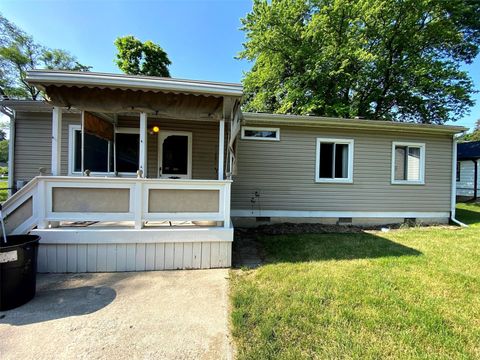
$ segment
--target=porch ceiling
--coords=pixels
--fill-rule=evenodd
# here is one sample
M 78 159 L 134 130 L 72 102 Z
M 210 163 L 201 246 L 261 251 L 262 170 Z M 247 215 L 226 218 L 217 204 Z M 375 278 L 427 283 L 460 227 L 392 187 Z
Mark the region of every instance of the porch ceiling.
M 162 93 L 157 93 L 149 91 L 91 88 L 83 88 L 51 85 L 46 87 L 45 90 L 49 103 L 55 106 L 66 107 L 72 107 L 93 112 L 112 113 L 144 112 L 168 118 L 208 120 L 209 119 L 221 119 L 223 115 L 223 97 L 218 97 L 184 94 Z
M 216 120 L 228 118 L 232 111 L 241 100 L 243 87 L 239 84 L 234 84 L 153 77 L 81 72 L 36 70 L 27 72 L 27 81 L 43 90 L 46 95 L 47 101 L 52 105 L 62 107 L 72 107 L 93 112 L 108 113 L 123 113 L 142 112 L 167 118 L 189 119 L 196 120 Z

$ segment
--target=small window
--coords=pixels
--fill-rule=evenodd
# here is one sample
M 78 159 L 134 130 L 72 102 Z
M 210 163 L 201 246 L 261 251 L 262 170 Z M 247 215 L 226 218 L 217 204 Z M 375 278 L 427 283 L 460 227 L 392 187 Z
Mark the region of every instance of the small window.
M 457 162 L 456 171 L 456 180 L 458 183 L 461 179 L 461 162 Z
M 242 139 L 255 140 L 280 141 L 280 128 L 274 128 L 252 127 L 242 127 Z
M 354 141 L 350 139 L 327 139 L 317 138 L 316 171 L 316 182 L 327 182 L 350 183 L 353 181 L 353 150 Z
M 392 184 L 424 184 L 425 144 L 415 143 L 406 143 L 394 142 L 392 148 Z

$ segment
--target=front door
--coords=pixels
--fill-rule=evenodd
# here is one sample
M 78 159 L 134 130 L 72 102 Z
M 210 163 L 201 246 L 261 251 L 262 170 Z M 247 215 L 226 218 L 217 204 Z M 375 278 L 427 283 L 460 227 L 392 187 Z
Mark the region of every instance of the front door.
M 158 178 L 185 179 L 191 179 L 192 171 L 192 132 L 170 131 L 161 131 L 158 136 Z

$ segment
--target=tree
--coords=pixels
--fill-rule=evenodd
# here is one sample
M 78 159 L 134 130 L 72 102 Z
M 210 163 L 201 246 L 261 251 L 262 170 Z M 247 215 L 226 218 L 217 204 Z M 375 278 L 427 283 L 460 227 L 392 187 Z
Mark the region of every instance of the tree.
M 480 141 L 480 119 L 478 119 L 475 124 L 475 127 L 471 133 L 468 133 L 461 136 L 458 140 L 459 142 L 474 141 Z
M 479 51 L 480 37 L 480 2 L 476 0 L 311 0 L 255 0 L 252 11 L 241 22 L 247 38 L 239 57 L 253 62 L 252 68 L 243 78 L 245 93 L 244 109 L 251 111 L 265 111 L 279 113 L 306 114 L 341 117 L 359 117 L 428 123 L 442 123 L 456 120 L 465 115 L 473 104 L 474 85 L 468 74 L 460 68 L 463 63 L 471 63 Z
M 8 161 L 8 140 L 1 140 L 0 143 L 0 162 L 5 163 L 9 162 Z
M 41 92 L 25 80 L 27 71 L 38 68 L 68 70 L 87 71 L 91 68 L 80 64 L 75 57 L 66 51 L 61 49 L 49 49 L 35 42 L 33 38 L 0 14 L 0 95 L 13 98 L 26 98 L 36 100 Z
M 134 75 L 141 75 L 165 77 L 170 77 L 168 67 L 171 63 L 166 52 L 158 45 L 150 41 L 141 42 L 141 41 L 130 35 L 129 36 L 119 37 L 114 41 L 118 51 L 116 55 L 116 64 L 124 73 Z

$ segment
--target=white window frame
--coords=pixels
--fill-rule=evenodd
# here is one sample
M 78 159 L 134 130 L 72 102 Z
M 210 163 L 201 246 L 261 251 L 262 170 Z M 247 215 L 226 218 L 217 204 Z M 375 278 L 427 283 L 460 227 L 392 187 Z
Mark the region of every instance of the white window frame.
M 316 138 L 316 155 L 315 178 L 315 183 L 353 183 L 353 174 L 354 152 L 354 139 L 338 138 L 322 138 Z M 344 144 L 348 145 L 348 178 L 320 178 L 319 169 L 320 171 L 320 147 L 321 143 L 325 143 Z M 335 173 L 333 170 L 333 176 Z
M 75 131 L 81 131 L 81 125 L 69 125 L 68 150 L 68 176 L 83 176 L 82 172 L 74 171 L 75 149 Z M 138 128 L 118 127 L 120 128 L 115 128 L 115 133 L 134 134 L 140 134 L 140 129 Z M 114 176 L 115 174 L 112 168 L 111 171 L 105 172 L 91 172 L 91 175 L 104 176 Z M 121 172 L 116 175 L 129 177 L 130 176 L 136 176 L 136 172 L 132 173 L 128 172 Z M 109 159 L 111 155 L 110 152 L 116 150 L 111 148 L 109 145 L 108 153 Z M 110 167 L 110 161 L 108 165 Z
M 425 185 L 425 167 L 426 147 L 426 143 L 411 142 L 397 141 L 393 141 L 392 144 L 391 172 L 391 184 L 398 185 Z M 419 180 L 395 180 L 395 168 L 396 146 L 416 147 L 420 149 L 420 176 Z
M 246 140 L 250 140 L 269 141 L 280 141 L 280 128 L 261 127 L 257 127 L 243 126 L 241 132 L 241 139 Z M 253 137 L 245 135 L 245 130 L 260 131 L 274 131 L 276 132 L 276 136 L 277 137 L 273 138 Z

